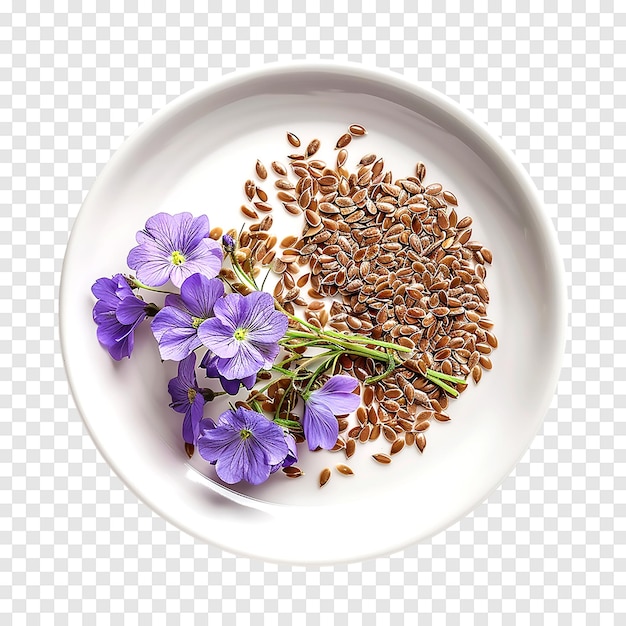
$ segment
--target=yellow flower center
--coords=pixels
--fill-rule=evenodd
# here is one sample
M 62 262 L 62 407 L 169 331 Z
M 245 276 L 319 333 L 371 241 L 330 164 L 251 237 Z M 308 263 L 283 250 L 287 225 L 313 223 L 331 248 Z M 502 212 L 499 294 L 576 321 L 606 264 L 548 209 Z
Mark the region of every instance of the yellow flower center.
M 248 333 L 248 330 L 244 328 L 237 328 L 234 334 L 234 338 L 239 341 L 243 341 L 246 337 Z
M 197 317 L 193 317 L 192 315 L 192 327 L 195 329 L 197 329 L 202 322 L 206 320 L 205 319 Z
M 193 403 L 197 394 L 197 392 L 195 389 L 191 388 L 189 388 L 187 393 L 189 402 L 192 403 Z
M 243 429 L 240 431 L 240 435 L 242 439 L 246 439 L 249 438 L 252 434 L 251 430 Z
M 181 265 L 186 262 L 186 258 L 182 252 L 174 250 L 171 255 L 171 260 L 174 265 Z

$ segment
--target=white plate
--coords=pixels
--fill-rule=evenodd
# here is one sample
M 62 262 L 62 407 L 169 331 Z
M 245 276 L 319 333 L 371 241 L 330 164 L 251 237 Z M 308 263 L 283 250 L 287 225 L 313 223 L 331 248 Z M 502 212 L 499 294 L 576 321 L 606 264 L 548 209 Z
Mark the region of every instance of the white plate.
M 63 267 L 60 310 L 63 353 L 71 388 L 81 415 L 100 452 L 119 476 L 144 502 L 181 529 L 233 552 L 275 561 L 316 564 L 355 560 L 393 552 L 445 529 L 483 501 L 513 469 L 539 428 L 554 391 L 564 346 L 565 292 L 554 232 L 526 172 L 488 131 L 452 101 L 391 74 L 335 63 L 278 65 L 232 75 L 217 84 L 194 90 L 165 107 L 123 145 L 96 181 L 76 220 Z M 253 175 L 255 159 L 287 161 L 286 130 L 294 131 L 305 143 L 317 136 L 323 143 L 318 157 L 334 163 L 334 144 L 350 123 L 364 124 L 369 134 L 348 146 L 352 167 L 366 152 L 381 154 L 396 177 L 412 175 L 418 159 L 427 163 L 427 182 L 440 182 L 459 197 L 460 214 L 474 217 L 474 237 L 493 251 L 495 260 L 486 280 L 491 294 L 490 314 L 501 345 L 493 355 L 494 369 L 448 408 L 452 422 L 432 425 L 425 453 L 407 449 L 387 467 L 374 462 L 370 455 L 387 447 L 382 440 L 360 447 L 350 460 L 355 476 L 334 475 L 322 490 L 316 482 L 321 468 L 342 462 L 342 454 L 301 452 L 302 479 L 287 479 L 280 473 L 258 488 L 226 487 L 213 479 L 212 469 L 200 459 L 187 460 L 180 441 L 181 416 L 168 409 L 167 381 L 176 374 L 174 363 L 161 364 L 147 324 L 138 331 L 133 358 L 116 364 L 96 340 L 90 288 L 96 278 L 127 270 L 125 258 L 146 218 L 158 211 L 208 213 L 212 226 L 241 227 L 242 182 Z M 297 232 L 298 219 L 285 217 L 276 209 L 277 233 Z

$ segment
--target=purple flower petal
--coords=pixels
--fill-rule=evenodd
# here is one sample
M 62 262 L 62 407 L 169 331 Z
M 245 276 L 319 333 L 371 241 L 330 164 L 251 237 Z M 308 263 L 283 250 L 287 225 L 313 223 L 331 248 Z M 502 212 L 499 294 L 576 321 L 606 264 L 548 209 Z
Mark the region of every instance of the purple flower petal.
M 132 352 L 134 345 L 134 334 L 130 332 L 127 336 L 113 345 L 108 347 L 108 351 L 111 357 L 117 361 L 119 361 L 123 358 L 127 357 L 129 358 Z
M 172 399 L 170 406 L 173 410 L 179 413 L 184 413 L 187 411 L 189 404 L 189 397 L 188 393 L 190 386 L 182 381 L 177 376 L 169 381 L 168 386 L 168 391 Z
M 201 215 L 194 218 L 188 213 L 183 215 L 191 217 L 191 219 L 186 218 L 185 222 L 179 230 L 180 241 L 178 243 L 181 245 L 184 252 L 188 252 L 199 246 L 204 239 L 208 237 L 210 230 L 210 225 L 207 215 Z M 217 242 L 211 240 L 215 245 L 220 246 Z
M 190 405 L 185 414 L 182 427 L 182 435 L 185 442 L 195 444 L 200 433 L 200 425 L 203 415 L 205 401 L 199 393 Z
M 282 462 L 289 451 L 285 438 L 284 430 L 275 423 L 262 416 L 252 421 L 248 420 L 248 427 L 253 433 L 255 445 L 263 449 L 267 456 L 267 462 L 271 464 Z M 253 411 L 248 411 L 248 415 L 251 413 L 257 416 L 261 415 Z
M 245 342 L 239 342 L 238 350 L 232 357 L 226 358 L 220 357 L 217 362 L 217 367 L 220 374 L 228 379 L 242 379 L 256 374 L 262 369 L 266 367 L 266 363 L 265 359 L 254 346 Z
M 347 393 L 353 395 L 358 399 L 358 396 L 352 393 L 359 386 L 359 381 L 352 376 L 344 375 L 335 375 L 330 377 L 322 387 L 314 392 L 315 393 L 326 395 L 337 393 Z
M 239 392 L 241 384 L 241 380 L 229 380 L 219 375 L 220 383 L 224 391 L 230 395 L 235 395 Z
M 183 439 L 188 443 L 195 444 L 200 432 L 200 423 L 202 419 L 205 401 L 197 385 L 195 370 L 196 354 L 191 354 L 179 363 L 177 376 L 169 381 L 168 390 L 172 399 L 171 408 L 177 412 L 185 414 L 182 427 Z
M 287 329 L 288 323 L 288 319 L 286 315 L 275 310 L 274 299 L 270 294 L 263 292 L 253 292 L 244 298 L 239 326 L 247 329 L 249 333 L 248 337 L 252 341 L 262 341 L 265 343 L 276 342 L 283 337 Z
M 221 385 L 224 391 L 231 395 L 235 395 L 239 392 L 241 384 L 249 390 L 253 387 L 256 382 L 256 374 L 242 379 L 230 380 L 218 374 Z
M 161 242 L 175 248 L 180 246 L 178 239 L 178 234 L 180 230 L 179 224 L 186 223 L 191 216 L 191 213 L 182 212 L 175 217 L 178 219 L 173 219 L 174 216 L 161 212 L 152 216 L 147 219 L 144 231 L 154 240 Z
M 101 303 L 97 303 L 94 307 L 94 319 L 98 325 L 97 332 L 98 341 L 107 348 L 121 341 L 129 335 L 133 333 L 136 325 L 123 325 L 118 321 L 114 311 L 107 311 L 99 312 Z
M 207 320 L 198 327 L 198 336 L 203 344 L 207 347 L 214 353 L 221 357 L 227 358 L 232 357 L 236 354 L 239 348 L 239 342 L 234 337 L 234 333 L 235 329 L 225 324 L 222 318 L 215 317 Z M 218 308 L 219 304 L 228 298 L 228 296 L 217 301 L 214 311 Z
M 194 248 L 202 238 L 207 237 L 209 232 L 209 221 L 205 215 L 194 218 L 188 211 L 173 215 L 161 212 L 147 219 L 145 230 L 154 240 L 159 242 L 168 249 L 184 252 L 187 246 Z
M 235 411 L 227 411 L 221 415 L 215 429 L 205 431 L 198 439 L 198 449 L 202 457 L 216 465 L 216 472 L 221 479 L 230 484 L 245 480 L 252 484 L 258 484 L 266 480 L 269 476 L 272 466 L 283 461 L 289 453 L 289 448 L 285 440 L 284 431 L 277 425 L 256 412 L 242 408 Z
M 152 323 L 152 331 L 159 344 L 159 348 L 162 359 L 181 360 L 203 344 L 198 334 L 198 329 L 204 319 L 211 315 L 215 301 L 223 295 L 223 283 L 218 279 L 209 279 L 199 274 L 194 274 L 184 281 L 180 295 L 169 294 L 166 299 L 166 305 L 155 317 Z
M 240 382 L 246 389 L 251 390 L 255 384 L 257 379 L 257 375 L 256 373 L 247 377 L 243 377 L 240 381 Z
M 227 379 L 220 374 L 217 368 L 218 357 L 209 351 L 208 350 L 201 362 L 200 367 L 206 368 L 206 374 L 207 378 L 219 378 L 224 391 L 231 395 L 234 395 L 238 393 L 241 385 L 243 385 L 250 391 L 256 382 L 256 374 L 241 379 L 231 380 Z
M 172 265 L 167 257 L 162 256 L 157 247 L 151 244 L 146 244 L 143 246 L 138 246 L 132 249 L 127 258 L 127 263 L 130 268 L 135 269 L 137 277 L 144 284 L 155 287 L 161 286 L 168 282 Z
M 339 431 L 338 422 L 331 409 L 322 403 L 317 403 L 312 397 L 305 402 L 305 407 L 302 422 L 304 433 L 309 449 L 314 450 L 318 447 L 325 449 L 331 449 L 336 443 Z
M 125 328 L 120 325 L 116 318 L 114 313 L 109 312 L 105 314 L 99 315 L 94 314 L 94 319 L 98 324 L 96 332 L 99 343 L 107 348 L 114 345 L 124 338 L 125 334 L 120 335 L 121 330 Z
M 288 467 L 295 464 L 298 461 L 297 446 L 295 438 L 290 434 L 286 433 L 285 438 L 288 448 L 288 453 L 284 460 L 282 464 L 283 467 Z
M 284 467 L 288 467 L 293 465 L 297 462 L 298 458 L 297 451 L 296 442 L 294 438 L 291 434 L 285 432 L 284 437 L 288 447 L 288 452 L 286 456 L 283 461 L 272 466 L 270 472 L 273 473 Z
M 227 483 L 232 484 L 243 480 L 254 485 L 260 484 L 266 480 L 270 474 L 270 466 L 262 449 L 259 448 L 247 440 L 241 440 L 230 447 L 229 454 L 222 457 L 216 462 L 216 470 L 221 479 Z
M 144 230 L 137 233 L 137 246 L 130 251 L 127 260 L 129 266 L 136 271 L 139 280 L 150 286 L 160 286 L 170 280 L 177 286 L 181 286 L 185 279 L 198 272 L 212 279 L 220 270 L 223 257 L 220 244 L 208 238 L 209 234 L 209 222 L 206 216 L 193 217 L 190 213 L 182 213 L 175 215 L 160 213 L 148 219 Z
M 194 274 L 185 280 L 181 287 L 181 299 L 184 303 L 187 309 L 193 316 L 204 319 L 210 317 L 213 313 L 213 309 L 216 301 L 224 295 L 224 287 L 222 281 L 216 278 L 210 279 L 200 274 Z
M 93 317 L 97 317 L 97 338 L 100 344 L 107 349 L 111 357 L 118 361 L 125 357 L 129 358 L 134 346 L 134 341 L 133 326 L 122 325 L 118 322 L 114 312 L 103 313 Z
M 113 308 L 120 302 L 116 292 L 118 284 L 117 279 L 101 278 L 96 280 L 91 289 L 94 296 L 99 300 Z
M 248 344 L 257 351 L 263 361 L 260 369 L 270 369 L 272 366 L 280 350 L 279 344 L 263 343 L 256 341 L 249 341 Z
M 115 314 L 115 309 L 113 309 L 105 302 L 101 300 L 94 305 L 93 312 L 93 318 L 98 326 L 98 336 L 103 332 L 103 340 L 106 345 L 108 340 L 112 343 L 120 340 L 128 334 L 130 328 L 126 325 L 120 324 Z
M 265 315 L 262 319 L 257 319 L 253 329 L 249 331 L 248 337 L 250 341 L 269 343 L 276 343 L 285 336 L 288 326 L 288 319 L 286 315 L 277 311 L 273 310 Z
M 109 352 L 112 357 L 117 360 L 130 356 L 134 345 L 134 331 L 137 325 L 146 318 L 145 302 L 136 297 L 125 279 L 120 273 L 110 278 L 102 278 L 97 280 L 92 287 L 92 292 L 98 299 L 93 308 L 93 318 L 97 326 L 97 337 L 99 341 Z M 122 321 L 116 316 L 121 309 Z
M 112 278 L 117 281 L 116 296 L 121 300 L 131 296 L 135 295 L 133 291 L 128 283 L 126 279 L 123 275 L 118 273 Z
M 220 424 L 218 419 L 218 423 L 214 429 L 209 429 L 198 441 L 198 448 L 199 452 L 203 458 L 211 463 L 216 463 L 221 457 L 228 456 L 230 447 L 236 445 L 241 438 L 239 431 L 231 428 L 225 428 Z
M 190 313 L 172 306 L 166 306 L 158 312 L 152 320 L 151 327 L 153 334 L 159 343 L 165 332 L 179 328 L 192 328 L 193 319 Z
M 161 337 L 158 345 L 161 357 L 164 360 L 180 361 L 191 354 L 202 345 L 194 329 L 190 327 L 188 328 L 176 328 L 165 332 Z
M 193 444 L 195 443 L 194 432 L 191 413 L 189 411 L 185 413 L 182 425 L 182 437 L 185 442 Z
M 172 307 L 177 308 L 184 311 L 189 312 L 180 294 L 170 293 L 166 295 L 164 303 L 164 307 Z
M 204 433 L 210 430 L 212 430 L 216 428 L 216 426 L 213 420 L 209 418 L 205 418 L 201 420 L 199 427 L 199 432 L 200 436 L 204 435 Z
M 172 398 L 172 408 L 179 412 L 185 412 L 189 403 L 189 389 L 198 389 L 195 371 L 195 365 L 196 359 L 195 354 L 192 354 L 179 362 L 178 369 L 178 375 L 169 381 L 168 390 Z
M 242 438 L 239 429 L 225 428 L 218 423 L 217 428 L 207 431 L 198 439 L 198 451 L 205 460 L 216 464 L 216 471 L 219 477 L 228 484 L 232 484 L 245 480 L 253 484 L 259 484 L 269 477 L 270 467 L 265 454 L 263 450 L 253 445 L 252 436 L 247 439 Z
M 343 375 L 332 376 L 321 388 L 304 396 L 305 404 L 303 419 L 303 429 L 309 448 L 313 451 L 317 446 L 326 449 L 330 449 L 335 445 L 338 434 L 338 424 L 336 416 L 350 413 L 357 409 L 360 403 L 360 397 L 352 393 L 357 387 L 359 383 L 355 378 Z
M 222 266 L 223 259 L 220 251 L 219 255 L 215 254 L 212 250 L 208 250 L 206 254 L 201 258 L 190 260 L 189 259 L 181 265 L 172 265 L 170 271 L 170 279 L 175 286 L 180 287 L 186 279 L 195 274 L 202 274 L 210 278 L 216 277 Z
M 245 297 L 237 293 L 233 293 L 227 295 L 216 302 L 214 309 L 214 315 L 221 320 L 225 327 L 229 328 L 233 332 L 240 327 L 240 322 L 243 316 L 242 311 L 246 311 Z
M 200 367 L 206 369 L 206 378 L 217 378 L 219 375 L 217 368 L 216 362 L 218 357 L 209 351 L 207 351 L 203 357 L 200 363 Z
M 188 246 L 186 253 L 186 263 L 180 267 L 188 266 L 191 270 L 190 275 L 194 273 L 200 273 L 210 278 L 216 277 L 222 267 L 223 257 L 222 246 L 217 242 L 209 238 L 204 238 L 192 247 Z
M 178 375 L 181 381 L 185 383 L 190 387 L 196 386 L 197 382 L 195 367 L 196 358 L 195 355 L 191 355 L 179 363 L 178 370 Z
M 218 300 L 214 307 L 215 318 L 204 323 L 198 331 L 204 345 L 221 358 L 217 363 L 218 372 L 227 379 L 240 379 L 251 376 L 263 368 L 269 369 L 279 352 L 278 340 L 283 337 L 287 328 L 287 316 L 274 310 L 274 300 L 268 293 L 254 292 L 246 296 L 238 294 L 230 294 Z
M 146 302 L 131 294 L 130 296 L 123 299 L 119 304 L 116 310 L 116 316 L 119 322 L 122 324 L 134 326 L 146 317 Z
M 359 384 L 358 380 L 352 377 L 344 375 L 334 375 L 320 389 L 313 391 L 309 397 L 319 404 L 325 404 L 336 415 L 349 414 L 356 410 L 360 404 L 360 396 L 351 393 L 356 389 Z

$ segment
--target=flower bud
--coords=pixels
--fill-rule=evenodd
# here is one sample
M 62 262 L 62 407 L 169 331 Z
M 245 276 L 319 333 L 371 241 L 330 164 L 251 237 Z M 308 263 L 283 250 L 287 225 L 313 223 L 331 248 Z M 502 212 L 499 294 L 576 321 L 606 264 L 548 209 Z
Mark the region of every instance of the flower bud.
M 233 252 L 235 248 L 235 241 L 232 236 L 228 234 L 224 234 L 222 237 L 222 241 L 224 249 L 227 253 Z

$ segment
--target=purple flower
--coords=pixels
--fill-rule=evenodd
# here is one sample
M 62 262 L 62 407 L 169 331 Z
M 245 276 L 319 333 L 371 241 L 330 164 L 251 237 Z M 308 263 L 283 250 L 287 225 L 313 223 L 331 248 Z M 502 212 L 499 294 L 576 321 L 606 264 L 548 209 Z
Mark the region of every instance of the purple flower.
M 250 391 L 256 382 L 256 373 L 242 379 L 229 380 L 223 377 L 219 372 L 217 368 L 217 363 L 218 357 L 207 350 L 199 366 L 206 369 L 206 376 L 209 378 L 219 378 L 223 389 L 230 395 L 234 395 L 238 393 L 241 385 L 244 385 Z
M 225 378 L 231 380 L 243 379 L 256 373 L 261 369 L 270 369 L 279 351 L 278 341 L 284 336 L 288 325 L 287 316 L 275 310 L 272 295 L 262 292 L 253 292 L 246 296 L 235 293 L 227 295 L 216 303 L 214 309 L 214 317 L 208 320 L 198 328 L 198 335 L 204 345 L 219 357 L 216 363 L 217 371 Z
M 183 440 L 188 443 L 194 444 L 199 434 L 205 401 L 197 382 L 195 371 L 196 357 L 193 353 L 179 362 L 178 375 L 169 381 L 168 388 L 172 401 L 170 405 L 176 412 L 185 414 L 182 429 Z
M 355 378 L 344 375 L 337 375 L 332 377 L 320 388 L 303 396 L 305 405 L 302 423 L 305 436 L 310 450 L 314 450 L 318 447 L 325 449 L 330 449 L 335 445 L 338 435 L 338 423 L 336 416 L 351 413 L 357 409 L 360 403 L 360 396 L 353 394 L 359 383 Z
M 92 293 L 98 299 L 93 309 L 93 318 L 97 325 L 97 337 L 102 346 L 106 348 L 111 356 L 118 361 L 125 357 L 130 357 L 134 344 L 134 330 L 147 316 L 146 309 L 148 305 L 134 294 L 128 283 L 122 274 L 117 274 L 111 278 L 99 278 L 92 287 Z
M 284 434 L 285 438 L 288 448 L 288 453 L 283 461 L 272 466 L 269 473 L 274 473 L 280 469 L 284 467 L 288 467 L 294 465 L 298 460 L 296 444 L 295 438 L 289 433 L 285 432 Z
M 204 430 L 197 442 L 198 451 L 203 458 L 211 463 L 215 463 L 218 476 L 225 482 L 231 484 L 244 480 L 252 484 L 260 484 L 269 478 L 272 467 L 283 462 L 290 451 L 282 428 L 262 415 L 254 411 L 240 407 L 234 411 L 230 410 L 220 415 L 216 427 Z
M 216 301 L 223 296 L 224 290 L 223 283 L 217 278 L 209 279 L 200 274 L 193 274 L 182 283 L 180 295 L 171 294 L 166 297 L 164 308 L 158 312 L 152 323 L 152 331 L 158 342 L 161 358 L 179 361 L 186 357 L 203 344 L 198 337 L 198 329 L 206 320 L 213 315 L 213 308 Z
M 180 287 L 185 279 L 195 273 L 199 273 L 209 278 L 216 277 L 221 268 L 223 258 L 220 244 L 209 238 L 209 220 L 205 215 L 194 218 L 189 212 L 173 215 L 160 213 L 149 218 L 146 223 L 145 229 L 137 233 L 136 238 L 138 245 L 130 251 L 127 261 L 129 266 L 136 271 L 138 279 L 148 286 L 161 286 L 171 279 L 174 285 Z

